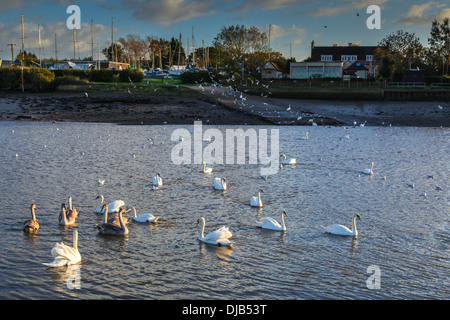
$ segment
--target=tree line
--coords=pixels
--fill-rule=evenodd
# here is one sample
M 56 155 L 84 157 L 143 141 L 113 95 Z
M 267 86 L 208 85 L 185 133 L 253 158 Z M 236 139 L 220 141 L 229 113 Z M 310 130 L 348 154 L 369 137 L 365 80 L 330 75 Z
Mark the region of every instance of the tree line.
M 423 46 L 416 34 L 400 30 L 382 39 L 378 44 L 379 48 L 377 49 L 375 57 L 380 63 L 380 75 L 385 79 L 393 81 L 401 81 L 404 70 L 410 67 L 414 69 L 425 70 L 427 76 L 444 76 L 449 74 L 450 54 L 450 38 L 449 19 L 445 18 L 442 22 L 436 20 L 432 21 L 430 36 L 428 39 L 428 47 Z

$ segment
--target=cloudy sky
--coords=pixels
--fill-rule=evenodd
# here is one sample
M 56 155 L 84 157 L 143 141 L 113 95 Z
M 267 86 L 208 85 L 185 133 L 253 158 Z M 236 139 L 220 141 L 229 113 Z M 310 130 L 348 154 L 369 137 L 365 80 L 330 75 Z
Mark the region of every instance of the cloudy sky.
M 82 57 L 90 55 L 91 29 L 90 24 L 93 19 L 94 31 L 95 52 L 106 47 L 111 40 L 111 20 L 114 19 L 114 38 L 124 37 L 128 34 L 138 34 L 144 37 L 148 35 L 165 38 L 178 37 L 181 32 L 185 47 L 188 37 L 192 46 L 192 30 L 194 26 L 195 46 L 210 45 L 223 26 L 237 25 L 255 26 L 266 32 L 270 29 L 272 50 L 281 51 L 287 58 L 292 54 L 299 61 L 308 57 L 310 53 L 310 44 L 313 39 L 317 45 L 346 44 L 350 42 L 362 45 L 376 45 L 382 38 L 400 29 L 415 33 L 426 46 L 432 19 L 442 20 L 445 16 L 450 18 L 450 2 L 446 0 L 429 1 L 425 0 L 346 0 L 324 1 L 302 0 L 249 0 L 245 1 L 227 0 L 101 0 L 79 1 L 57 0 L 0 0 L 0 58 L 11 59 L 10 43 L 16 43 L 15 54 L 21 49 L 21 15 L 24 15 L 25 35 L 25 50 L 38 53 L 38 25 L 41 25 L 42 58 L 55 57 L 55 32 L 57 36 L 58 58 L 73 58 L 73 32 L 66 27 L 66 20 L 71 15 L 65 12 L 69 5 L 78 5 L 81 10 L 81 29 L 77 31 L 78 45 L 76 55 Z M 381 29 L 368 30 L 366 20 L 371 16 L 366 12 L 369 5 L 378 5 L 381 9 Z

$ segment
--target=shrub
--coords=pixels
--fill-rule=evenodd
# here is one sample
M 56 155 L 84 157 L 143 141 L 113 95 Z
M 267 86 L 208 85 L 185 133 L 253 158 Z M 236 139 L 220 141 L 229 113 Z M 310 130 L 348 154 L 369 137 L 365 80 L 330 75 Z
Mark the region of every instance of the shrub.
M 46 91 L 51 90 L 52 86 L 51 84 L 55 77 L 53 73 L 47 69 L 41 68 L 25 68 L 23 71 L 25 89 L 35 91 Z M 0 68 L 0 88 L 5 88 L 10 89 L 17 90 L 21 88 L 21 75 L 22 73 L 21 68 Z
M 139 70 L 130 69 L 126 69 L 119 72 L 119 81 L 122 82 L 130 82 L 130 80 L 134 83 L 139 83 L 143 81 L 144 76 L 143 72 Z

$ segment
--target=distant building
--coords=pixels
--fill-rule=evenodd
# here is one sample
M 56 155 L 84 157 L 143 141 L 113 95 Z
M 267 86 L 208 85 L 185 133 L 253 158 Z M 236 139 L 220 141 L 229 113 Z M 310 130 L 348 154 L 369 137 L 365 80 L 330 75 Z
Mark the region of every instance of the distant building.
M 42 66 L 51 70 L 66 69 L 79 69 L 83 70 L 92 69 L 97 69 L 99 61 L 51 61 L 42 63 Z M 112 69 L 119 70 L 128 69 L 129 65 L 128 63 L 123 63 L 104 60 L 100 60 L 100 69 Z
M 283 77 L 283 73 L 282 71 L 276 63 L 272 62 L 268 62 L 261 70 L 261 78 L 264 79 L 282 79 Z
M 374 78 L 378 77 L 378 65 L 374 59 L 377 46 L 361 46 L 350 43 L 346 46 L 340 46 L 336 45 L 330 46 L 316 46 L 314 40 L 311 43 L 311 62 L 336 63 L 343 63 L 342 75 L 349 75 L 352 77 L 358 77 L 363 79 Z

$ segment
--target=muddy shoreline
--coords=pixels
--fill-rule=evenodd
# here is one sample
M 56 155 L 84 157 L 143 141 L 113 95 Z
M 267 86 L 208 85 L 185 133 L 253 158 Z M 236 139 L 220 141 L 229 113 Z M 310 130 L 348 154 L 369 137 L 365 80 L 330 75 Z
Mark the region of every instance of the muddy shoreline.
M 369 106 L 361 102 L 327 102 L 273 98 L 263 98 L 247 95 L 242 100 L 242 94 L 238 92 L 231 95 L 223 93 L 219 95 L 217 90 L 193 87 L 187 88 L 177 87 L 177 90 L 148 92 L 72 92 L 26 93 L 16 92 L 0 93 L 0 121 L 95 122 L 140 125 L 192 125 L 194 121 L 201 121 L 205 124 L 216 125 L 311 125 L 315 122 L 319 125 L 351 125 L 355 122 L 370 125 L 384 125 L 430 127 L 450 127 L 450 102 L 444 102 L 392 104 L 380 102 Z

